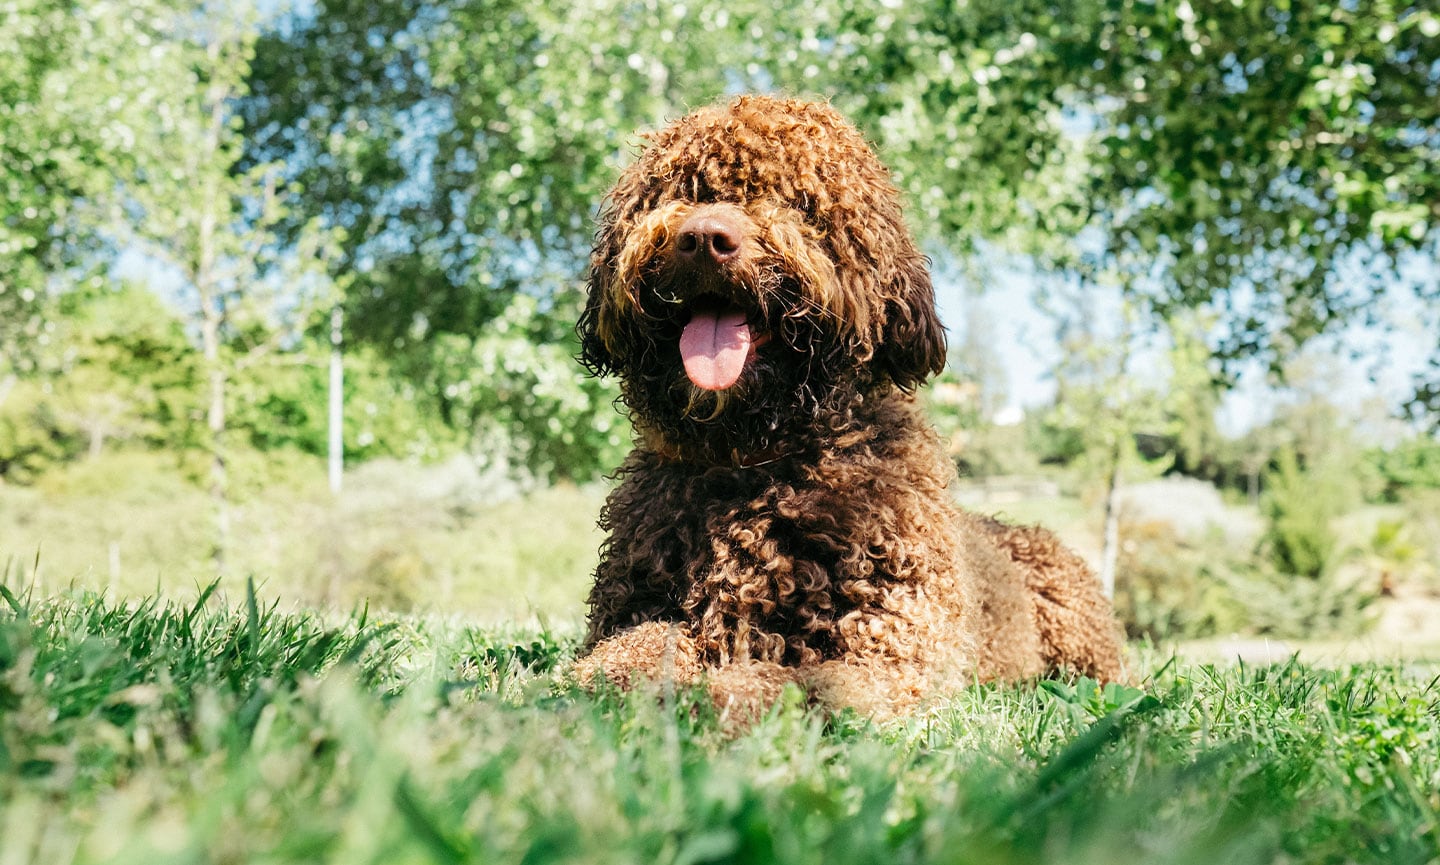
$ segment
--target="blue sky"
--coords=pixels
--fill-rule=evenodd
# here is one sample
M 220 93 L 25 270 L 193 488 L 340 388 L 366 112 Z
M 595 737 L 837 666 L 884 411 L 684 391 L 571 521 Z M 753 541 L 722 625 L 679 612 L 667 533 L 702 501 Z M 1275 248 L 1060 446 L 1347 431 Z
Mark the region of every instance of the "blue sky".
M 1315 340 L 1302 351 L 1309 378 L 1305 387 L 1317 390 L 1354 418 L 1381 424 L 1398 411 L 1413 390 L 1413 380 L 1440 343 L 1440 310 L 1419 300 L 1409 288 L 1397 285 L 1380 299 L 1380 328 L 1357 324 Z M 976 301 L 994 331 L 992 351 L 1005 373 L 1005 401 L 1012 417 L 1016 410 L 1041 406 L 1053 399 L 1055 385 L 1051 372 L 1060 360 L 1054 325 L 1035 303 L 1035 279 L 1016 269 L 996 268 L 987 287 Z M 1218 419 L 1222 431 L 1233 436 L 1270 419 L 1277 405 L 1301 397 L 1291 390 L 1273 387 L 1259 364 L 1247 367 L 1236 387 L 1225 396 Z M 965 330 L 967 309 L 966 287 L 957 279 L 937 269 L 936 288 L 941 315 L 955 343 Z M 1165 365 L 1162 348 L 1139 347 L 1137 367 L 1154 371 L 1159 379 Z M 1410 267 L 1437 269 L 1433 263 L 1412 263 Z M 1422 274 L 1411 273 L 1413 282 Z

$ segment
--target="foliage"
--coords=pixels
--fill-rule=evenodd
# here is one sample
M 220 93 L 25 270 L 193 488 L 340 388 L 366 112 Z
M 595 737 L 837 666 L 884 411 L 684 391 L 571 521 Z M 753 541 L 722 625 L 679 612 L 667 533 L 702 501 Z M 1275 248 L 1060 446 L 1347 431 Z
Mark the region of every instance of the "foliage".
M 1440 489 L 1440 439 L 1426 435 L 1414 435 L 1389 448 L 1374 448 L 1367 452 L 1366 461 L 1372 465 L 1382 485 L 1381 494 L 1382 500 L 1391 502 L 1398 501 L 1405 490 Z
M 84 455 L 95 457 L 110 443 L 146 446 L 182 446 L 188 441 L 196 376 L 191 349 L 176 319 L 151 292 L 133 285 L 101 283 L 99 289 L 82 288 L 58 298 L 54 308 L 59 312 L 46 345 L 32 354 L 33 373 L 18 379 L 8 398 L 0 402 L 0 479 L 25 483 L 57 463 Z
M 1377 586 L 1360 584 L 1346 579 L 1336 572 L 1314 579 L 1308 579 L 1281 572 L 1264 563 L 1234 572 L 1229 583 L 1230 592 L 1246 611 L 1247 631 L 1255 634 L 1287 638 L 1321 639 L 1360 636 L 1375 624 L 1373 605 L 1377 598 Z
M 1440 80 L 1430 59 L 1440 54 L 1440 16 L 1422 3 L 1245 4 L 1221 0 L 1070 3 L 1010 2 L 918 3 L 895 7 L 839 2 L 780 20 L 761 56 L 789 60 L 773 73 L 787 86 L 831 92 L 878 139 L 928 232 L 963 250 L 978 236 L 998 237 L 1065 268 L 1095 242 L 1130 275 L 1126 287 L 1161 324 L 1180 311 L 1202 308 L 1219 318 L 1208 339 L 1232 373 L 1236 360 L 1259 356 L 1278 367 L 1295 347 L 1317 333 L 1364 316 L 1371 300 L 1398 278 L 1398 263 L 1411 253 L 1433 258 L 1440 179 L 1436 126 Z M 1418 269 L 1421 291 L 1432 299 L 1440 289 L 1432 270 Z
M 6 391 L 6 399 L 0 407 L 0 477 L 8 483 L 28 483 L 52 466 L 73 458 L 84 449 L 77 430 L 63 422 L 56 414 L 55 408 L 42 387 L 32 382 L 14 383 Z
M 1278 454 L 1275 469 L 1266 475 L 1266 492 L 1261 501 L 1261 510 L 1268 523 L 1261 542 L 1269 561 L 1279 573 L 1317 581 L 1332 574 L 1340 551 L 1332 524 L 1354 500 L 1348 493 L 1342 467 L 1332 462 L 1321 462 L 1302 468 L 1293 450 L 1285 449 Z
M 1361 634 L 1373 624 L 1372 607 L 1383 584 L 1369 570 L 1396 567 L 1406 548 L 1393 543 L 1377 548 L 1369 525 L 1357 532 L 1340 519 L 1359 499 L 1345 497 L 1343 480 L 1335 477 L 1336 467 L 1300 471 L 1288 451 L 1273 474 L 1256 525 L 1249 527 L 1241 509 L 1222 507 L 1217 496 L 1211 509 L 1185 497 L 1177 482 L 1126 503 L 1116 582 L 1116 607 L 1130 635 L 1169 640 L 1237 634 L 1313 639 Z M 1367 539 L 1372 543 L 1361 568 L 1352 565 Z
M 991 423 L 982 423 L 962 431 L 959 436 L 961 445 L 955 457 L 961 478 L 980 479 L 1003 477 L 1034 477 L 1039 473 L 1040 461 L 1028 448 L 1026 430 L 1022 425 L 1002 425 Z
M 1440 588 L 1440 555 L 1440 490 L 1426 489 L 1408 493 L 1403 500 L 1403 518 L 1410 541 L 1420 548 L 1420 557 L 1423 563 L 1419 568 L 1429 572 L 1429 588 L 1434 589 Z
M 102 230 L 122 200 L 120 184 L 133 175 L 137 163 L 133 149 L 136 131 L 161 102 L 155 86 L 164 76 L 166 53 L 156 39 L 156 20 L 168 10 L 167 0 L 141 0 L 120 4 L 86 1 L 20 0 L 0 7 L 0 25 L 11 47 L 0 55 L 0 376 L 33 369 L 35 349 L 42 349 L 51 338 L 54 283 L 92 276 L 93 257 L 102 250 Z
M 1405 407 L 1405 414 L 1414 420 L 1427 422 L 1432 433 L 1440 433 L 1440 357 L 1435 357 L 1430 359 L 1424 371 L 1415 376 L 1415 393 Z
M 1236 554 L 1231 541 L 1217 531 L 1195 539 L 1183 537 L 1166 522 L 1123 523 L 1114 600 L 1116 609 L 1129 637 L 1156 640 L 1194 639 L 1249 630 L 1254 625 L 1264 628 L 1270 623 L 1258 622 L 1236 597 L 1231 585 L 1248 564 Z
M 1085 94 L 1097 126 L 1090 184 L 1085 192 L 1090 208 L 1115 213 L 1111 249 L 1135 254 L 1159 269 L 1149 295 L 1161 312 L 1210 304 L 1227 325 L 1218 347 L 1223 358 L 1259 356 L 1278 364 L 1307 337 L 1361 315 L 1371 300 L 1398 278 L 1396 263 L 1408 250 L 1433 255 L 1440 186 L 1435 131 L 1440 85 L 1432 60 L 1440 54 L 1440 17 L 1426 4 L 1380 2 L 1239 4 L 1222 0 L 1146 3 L 1128 1 L 1098 6 L 1093 26 L 1068 30 L 1065 36 L 1086 60 L 1067 81 Z M 1428 276 L 1425 290 L 1433 297 L 1440 284 Z
M 446 451 L 460 443 L 543 478 L 589 477 L 608 467 L 627 435 L 607 405 L 610 386 L 567 380 L 565 326 L 586 267 L 590 213 L 642 130 L 738 89 L 780 89 L 832 98 L 875 142 L 909 200 L 916 230 L 940 259 L 980 273 L 976 260 L 1013 250 L 1079 284 L 1086 304 L 1102 286 L 1118 286 L 1135 333 L 1174 328 L 1188 372 L 1160 427 L 1182 467 L 1208 477 L 1258 476 L 1269 454 L 1208 462 L 1213 380 L 1250 356 L 1279 368 L 1306 338 L 1366 316 L 1381 285 L 1415 277 L 1426 300 L 1440 295 L 1433 268 L 1399 266 L 1434 254 L 1440 185 L 1436 136 L 1440 18 L 1424 3 L 1237 4 L 1229 0 L 870 2 L 677 6 L 634 0 L 589 0 L 560 9 L 505 0 L 353 0 L 220 6 L 188 0 L 22 0 L 0 9 L 0 24 L 18 47 L 0 60 L 0 407 L 11 419 L 5 464 L 44 467 L 117 437 L 205 447 L 209 433 L 150 425 L 156 382 L 80 395 L 62 409 L 40 364 L 67 324 L 66 294 L 101 292 L 116 258 L 143 250 L 148 285 L 190 316 L 185 336 L 207 348 L 196 372 L 212 387 L 223 372 L 236 390 L 224 399 L 195 391 L 196 405 L 229 409 L 254 445 L 316 450 L 317 349 L 311 313 L 341 303 L 358 398 L 368 405 L 414 398 L 415 406 L 346 421 L 374 438 L 350 443 L 350 456 Z M 1058 458 L 1116 449 L 1073 434 L 1114 428 L 1088 423 L 1055 432 Z M 983 379 L 983 357 L 964 356 L 965 373 Z M 72 387 L 109 388 L 98 374 Z M 1201 357 L 1218 350 L 1224 369 Z
M 1370 536 L 1359 549 L 1365 568 L 1373 574 L 1380 594 L 1393 594 L 1398 584 L 1405 582 L 1426 582 L 1437 573 L 1434 564 L 1427 559 L 1425 548 L 1417 537 L 1419 533 L 1404 521 L 1382 519 L 1377 522 Z
M 267 453 L 291 448 L 310 455 L 326 456 L 328 449 L 329 346 L 308 339 L 293 350 L 268 361 L 239 367 L 232 383 L 229 425 L 236 438 L 258 451 Z M 432 399 L 398 374 L 375 348 L 361 345 L 344 352 L 343 418 L 345 460 L 358 462 L 390 456 L 426 461 L 442 458 L 459 448 L 460 433 L 443 422 Z
M 267 30 L 260 42 L 244 112 L 252 160 L 284 160 L 308 192 L 293 224 L 316 217 L 345 230 L 344 255 L 333 264 L 359 281 L 348 297 L 347 319 L 356 337 L 392 348 L 447 335 L 472 336 L 548 266 L 580 277 L 589 243 L 591 213 L 625 157 L 637 128 L 657 126 L 686 106 L 708 101 L 750 77 L 734 60 L 742 56 L 751 17 L 769 10 L 757 4 L 727 4 L 724 9 L 669 7 L 618 0 L 591 0 L 557 9 L 502 0 L 356 2 L 333 0 L 303 7 Z
M 1361 585 L 1332 572 L 1313 580 L 1293 576 L 1237 551 L 1231 541 L 1220 535 L 1192 539 L 1179 536 L 1164 522 L 1123 526 L 1115 596 L 1116 609 L 1130 637 L 1170 641 L 1240 634 L 1306 639 L 1357 636 L 1373 625 L 1372 607 L 1377 597 L 1378 583 Z
M 1102 293 L 1098 286 L 1079 279 L 1062 297 L 1052 297 L 1052 311 L 1058 326 L 1062 362 L 1054 372 L 1057 388 L 1050 425 L 1067 432 L 1059 441 L 1069 440 L 1083 471 L 1107 481 L 1122 466 L 1162 472 L 1165 467 L 1142 467 L 1136 443 L 1137 434 L 1163 430 L 1165 421 L 1158 383 L 1141 374 L 1136 356 L 1140 346 L 1133 309 L 1120 309 L 1120 333 L 1104 332 L 1094 296 Z
M 1340 501 L 1348 503 L 1362 497 L 1368 500 L 1385 499 L 1387 482 L 1381 463 L 1387 450 L 1373 445 L 1378 408 L 1347 416 L 1331 398 L 1338 387 L 1333 368 L 1308 356 L 1292 360 L 1284 374 L 1284 386 L 1273 388 L 1264 407 L 1271 417 L 1235 438 L 1216 442 L 1212 451 L 1199 461 L 1200 475 L 1221 487 L 1246 491 L 1252 503 L 1258 505 L 1267 474 L 1275 469 L 1281 452 L 1290 450 L 1301 467 L 1323 466 Z M 1194 460 L 1184 463 L 1188 470 Z
M 1405 668 L 1369 666 L 1327 671 L 1297 662 L 1233 669 L 1172 663 L 1143 677 L 1143 689 L 1090 682 L 966 689 L 911 720 L 878 728 L 847 714 L 832 719 L 789 699 L 747 734 L 726 740 L 702 694 L 584 696 L 561 678 L 573 637 L 544 630 L 476 630 L 416 618 L 382 623 L 360 613 L 328 622 L 308 612 L 281 613 L 250 595 L 232 609 L 215 596 L 184 604 L 146 600 L 127 606 L 93 596 L 47 598 L 10 593 L 0 620 L 0 794 L 6 802 L 6 849 L 23 862 L 182 861 L 219 856 L 233 862 L 876 862 L 1002 862 L 1193 862 L 1197 855 L 1233 863 L 1305 862 L 1424 863 L 1433 858 L 1437 724 L 1434 686 Z
M 1024 428 L 1018 425 L 1003 425 L 993 422 L 994 404 L 989 404 L 983 389 L 967 372 L 954 370 L 953 365 L 920 392 L 927 414 L 956 463 L 961 478 L 981 479 L 999 476 L 1033 474 L 1039 467 L 1038 461 L 1029 451 Z
M 1164 398 L 1165 432 L 1166 445 L 1174 457 L 1173 472 L 1214 482 L 1221 479 L 1227 448 L 1216 421 L 1222 390 L 1211 365 L 1210 350 L 1205 337 L 1213 326 L 1213 317 L 1195 314 L 1175 317 L 1167 323 L 1166 331 L 1172 337 L 1168 353 L 1170 375 Z
M 1053 48 L 1052 39 L 1064 32 L 1085 32 L 1096 11 L 1090 4 L 1035 2 L 925 2 L 890 4 L 837 0 L 805 5 L 803 13 L 776 15 L 753 29 L 757 58 L 752 62 L 784 89 L 828 95 L 872 137 L 912 206 L 915 223 L 922 236 L 962 255 L 977 250 L 979 240 L 999 239 L 1026 250 L 1047 245 L 1052 238 L 1070 238 L 1084 221 L 1070 194 L 1079 170 L 1062 116 L 1064 100 L 1058 89 L 1072 60 L 1068 47 Z
M 1375 599 L 1378 586 L 1360 586 L 1345 578 L 1338 568 L 1349 551 L 1341 547 L 1335 529 L 1336 519 L 1359 501 L 1351 469 L 1339 455 L 1328 455 L 1302 467 L 1291 447 L 1280 450 L 1274 468 L 1267 474 L 1260 506 L 1266 525 L 1259 544 L 1260 561 L 1254 566 L 1236 574 L 1230 585 L 1250 613 L 1251 624 L 1263 633 L 1321 636 L 1327 634 L 1354 634 L 1370 624 L 1366 611 Z
M 1024 424 L 1026 446 L 1042 465 L 1067 466 L 1075 463 L 1083 457 L 1086 447 L 1083 431 L 1061 414 L 1053 411 L 1028 412 Z
M 469 431 L 471 451 L 494 464 L 523 468 L 528 476 L 546 480 L 589 480 L 618 465 L 631 443 L 630 426 L 614 407 L 620 394 L 615 383 L 587 378 L 576 368 L 574 358 L 578 350 L 571 325 L 579 302 L 560 304 L 560 311 L 542 311 L 531 297 L 517 294 L 499 316 L 488 323 L 476 337 L 449 336 L 435 340 L 426 391 L 438 395 L 449 424 Z
M 307 222 L 287 246 L 275 231 L 295 201 L 295 190 L 285 188 L 277 178 L 284 166 L 258 165 L 247 171 L 238 170 L 244 142 L 232 113 L 234 102 L 243 97 L 255 37 L 255 10 L 244 4 L 222 10 L 198 8 L 192 16 L 182 6 L 168 20 L 161 44 L 172 57 L 172 81 L 164 82 L 163 107 L 143 129 L 137 146 L 144 149 L 147 172 L 129 191 L 128 205 L 134 214 L 124 238 L 152 257 L 151 265 L 176 276 L 175 304 L 191 332 L 199 335 L 196 361 L 207 381 L 202 403 L 208 429 L 202 443 L 219 454 L 227 423 L 227 385 L 238 368 L 295 340 L 327 297 L 331 286 L 315 270 L 327 254 L 331 237 Z
M 251 95 L 242 105 L 252 161 L 284 160 L 306 194 L 286 224 L 294 230 L 312 218 L 345 230 L 331 273 L 354 280 L 345 297 L 348 335 L 397 359 L 394 369 L 477 454 L 542 479 L 590 478 L 617 465 L 630 436 L 610 405 L 617 393 L 614 384 L 580 381 L 570 329 L 578 310 L 575 288 L 584 270 L 594 207 L 624 158 L 636 128 L 657 125 L 682 106 L 710 100 L 735 83 L 716 72 L 746 39 L 745 20 L 763 9 L 741 4 L 693 12 L 602 0 L 556 10 L 493 2 L 355 4 L 341 0 L 298 11 L 264 34 L 257 48 Z

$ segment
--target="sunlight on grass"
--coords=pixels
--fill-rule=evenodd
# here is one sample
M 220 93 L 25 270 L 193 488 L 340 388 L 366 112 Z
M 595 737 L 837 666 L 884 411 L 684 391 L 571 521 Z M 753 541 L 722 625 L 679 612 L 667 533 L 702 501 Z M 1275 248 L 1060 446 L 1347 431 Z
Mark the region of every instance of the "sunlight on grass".
M 579 621 L 601 537 L 594 525 L 605 495 L 600 487 L 557 486 L 487 502 L 484 490 L 456 490 L 433 481 L 441 468 L 405 467 L 387 473 L 373 472 L 353 480 L 339 500 L 330 497 L 318 461 L 287 466 L 285 479 L 255 486 L 233 506 L 230 570 L 221 587 L 235 594 L 252 575 L 269 592 L 291 603 L 323 604 L 346 609 L 364 602 L 380 608 L 463 614 L 475 621 L 495 622 L 539 616 L 562 621 Z M 34 489 L 0 485 L 0 524 L 8 527 L 0 554 L 31 581 L 36 560 L 41 586 L 106 589 L 127 597 L 160 591 L 175 598 L 190 598 L 211 579 L 212 505 L 204 490 L 184 478 L 168 457 L 157 454 L 116 454 L 57 470 Z
M 1329 671 L 1294 662 L 1225 668 L 1144 657 L 1138 687 L 1073 682 L 969 688 L 903 721 L 877 727 L 847 712 L 829 719 L 794 694 L 743 736 L 726 738 L 702 694 L 585 696 L 564 678 L 575 637 L 544 630 L 463 628 L 430 618 L 325 617 L 280 611 L 253 593 L 232 608 L 208 592 L 190 605 L 148 599 L 121 606 L 84 593 L 42 597 L 7 587 L 0 602 L 0 825 L 7 862 L 651 862 L 871 863 L 876 862 L 1347 862 L 1399 864 L 1433 862 L 1440 805 L 1440 723 L 1435 682 L 1402 666 L 1365 665 Z

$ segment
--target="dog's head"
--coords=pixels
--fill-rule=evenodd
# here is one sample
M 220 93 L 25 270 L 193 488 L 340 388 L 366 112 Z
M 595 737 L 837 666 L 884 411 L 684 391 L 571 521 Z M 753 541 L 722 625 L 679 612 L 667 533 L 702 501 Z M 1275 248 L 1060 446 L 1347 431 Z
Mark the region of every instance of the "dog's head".
M 711 438 L 742 449 L 777 445 L 791 419 L 880 388 L 912 389 L 945 365 L 945 341 L 925 260 L 904 225 L 899 197 L 884 167 L 857 130 L 828 104 L 745 95 L 724 106 L 701 109 L 653 135 L 640 158 L 621 175 L 602 209 L 592 258 L 588 302 L 578 326 L 584 364 L 596 374 L 619 373 L 627 404 L 643 424 L 681 441 Z

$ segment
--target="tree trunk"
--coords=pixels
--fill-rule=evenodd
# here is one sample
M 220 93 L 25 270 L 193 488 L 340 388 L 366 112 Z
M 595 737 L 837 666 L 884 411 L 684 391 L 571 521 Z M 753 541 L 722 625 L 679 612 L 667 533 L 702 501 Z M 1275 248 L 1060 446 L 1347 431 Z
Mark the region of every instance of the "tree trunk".
M 228 503 L 228 473 L 225 456 L 224 442 L 227 422 L 226 405 L 227 372 L 222 356 L 222 332 L 225 314 L 224 304 L 219 295 L 217 236 L 217 211 L 223 206 L 213 180 L 204 185 L 197 230 L 193 281 L 197 292 L 201 314 L 201 334 L 204 365 L 209 380 L 209 398 L 206 416 L 210 459 L 210 491 L 215 513 L 215 533 L 211 557 L 217 577 L 225 576 L 230 529 L 230 517 Z M 211 93 L 211 120 L 205 142 L 212 154 L 220 150 L 225 121 L 225 106 L 222 93 Z
M 96 420 L 89 430 L 89 443 L 87 451 L 87 458 L 92 460 L 97 459 L 101 456 L 107 433 L 107 425 L 102 420 Z
M 1104 522 L 1100 577 L 1105 596 L 1114 599 L 1119 547 L 1119 512 L 1120 508 L 1119 495 L 1121 484 L 1121 450 L 1117 448 L 1111 453 L 1112 461 L 1107 484 L 1104 507 Z
M 207 364 L 210 368 L 210 402 L 207 414 L 211 463 L 210 477 L 211 481 L 210 491 L 215 511 L 215 534 L 212 557 L 217 577 L 225 574 L 230 531 L 230 517 L 228 503 L 228 470 L 225 456 L 224 441 L 226 429 L 225 400 L 227 377 L 218 357 L 218 339 L 214 344 L 215 350 L 212 356 L 211 343 L 207 337 L 206 356 Z
M 328 445 L 329 483 L 332 494 L 337 495 L 341 492 L 343 473 L 343 361 L 341 348 L 342 338 L 342 309 L 337 303 L 331 313 L 331 337 L 332 349 L 330 361 Z

